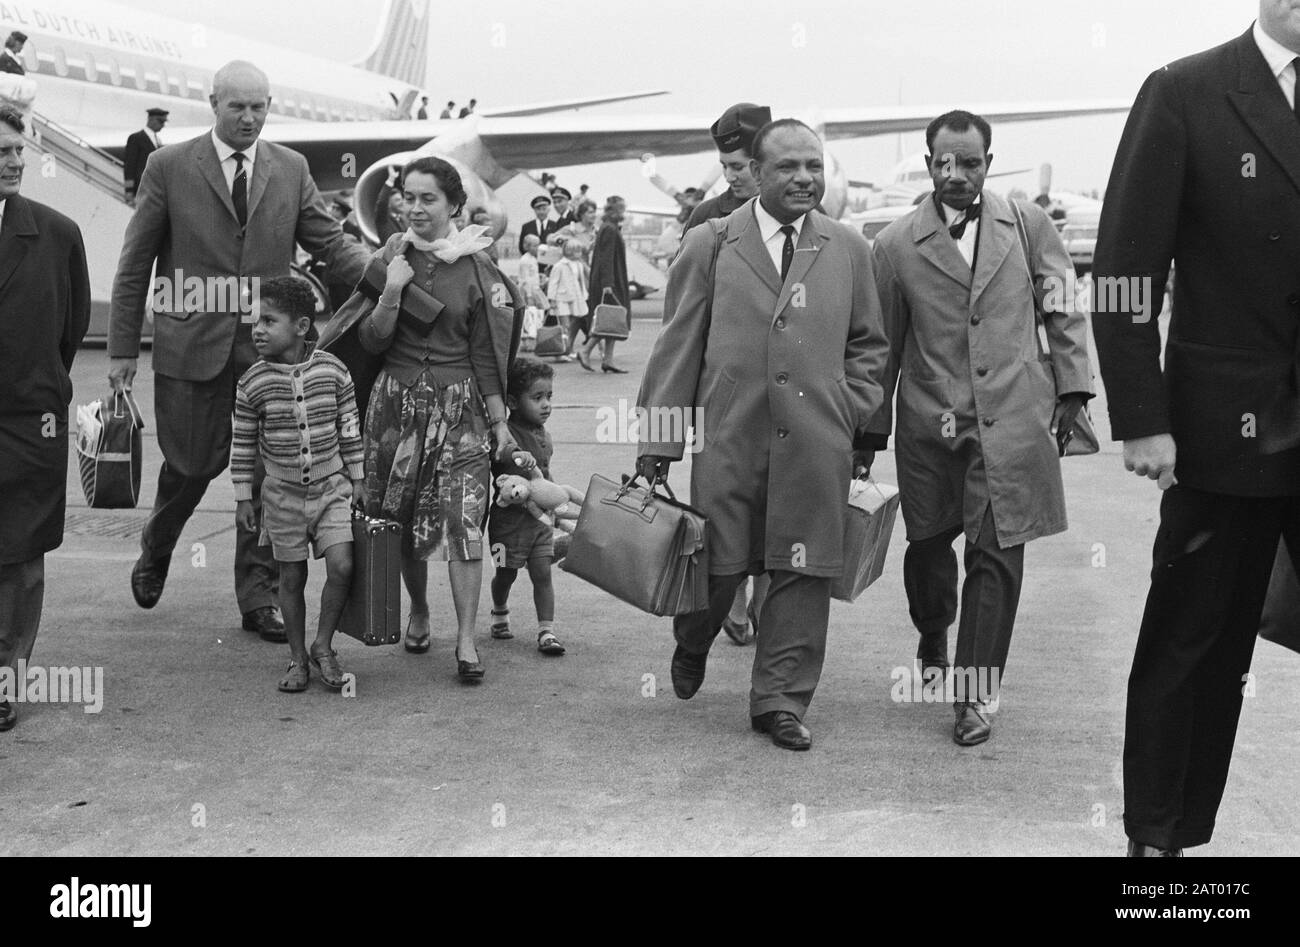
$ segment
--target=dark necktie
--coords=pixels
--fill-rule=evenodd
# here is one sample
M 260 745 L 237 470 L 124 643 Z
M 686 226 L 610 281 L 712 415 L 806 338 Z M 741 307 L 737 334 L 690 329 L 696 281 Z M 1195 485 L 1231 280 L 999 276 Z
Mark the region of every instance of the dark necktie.
M 236 163 L 236 170 L 233 182 L 232 193 L 232 199 L 237 218 L 242 228 L 246 226 L 248 213 L 247 200 L 247 174 L 243 167 L 243 163 L 246 157 L 242 152 L 236 152 L 232 155 Z
M 949 226 L 949 232 L 954 240 L 960 240 L 963 236 L 968 223 L 974 220 L 978 220 L 980 215 L 981 203 L 974 203 L 966 209 L 965 214 L 961 220 Z
M 780 274 L 782 283 L 784 283 L 794 255 L 794 241 L 793 239 L 794 229 L 792 225 L 787 224 L 782 226 L 779 231 L 785 235 L 785 237 L 782 253 Z

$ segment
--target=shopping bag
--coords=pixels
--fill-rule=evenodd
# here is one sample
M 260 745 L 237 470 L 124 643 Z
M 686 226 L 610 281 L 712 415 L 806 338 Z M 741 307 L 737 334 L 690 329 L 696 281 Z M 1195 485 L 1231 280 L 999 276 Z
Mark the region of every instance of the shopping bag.
M 900 503 L 900 496 L 896 487 L 870 480 L 854 479 L 850 483 L 844 538 L 844 571 L 832 584 L 831 595 L 836 599 L 851 602 L 881 575 Z
M 568 345 L 568 338 L 562 327 L 558 326 L 544 326 L 538 329 L 536 342 L 533 354 L 540 357 L 560 356 L 564 354 Z
M 1300 653 L 1300 581 L 1286 543 L 1282 538 L 1279 545 L 1261 617 L 1259 637 Z
M 528 305 L 525 309 L 521 333 L 521 340 L 537 340 L 538 331 L 544 326 L 546 314 L 542 308 Z
M 83 492 L 91 508 L 136 508 L 141 484 L 143 419 L 131 391 L 114 391 L 110 410 L 100 400 L 77 408 L 77 429 L 76 451 Z
M 591 332 L 592 337 L 619 339 L 627 339 L 630 331 L 628 310 L 616 302 L 605 302 L 609 299 L 614 299 L 611 288 L 605 287 L 602 298 L 602 302 L 595 307 Z
M 340 619 L 339 630 L 367 645 L 386 645 L 398 643 L 402 637 L 400 610 L 401 525 L 396 522 L 368 517 L 353 509 L 353 574 L 349 596 Z
M 634 476 L 620 484 L 597 474 L 591 478 L 562 569 L 653 615 L 669 616 L 701 611 L 708 607 L 708 555 L 706 537 L 707 520 L 699 511 L 677 501 L 666 484 L 661 484 L 668 496 L 656 492 L 654 483 L 639 487 Z

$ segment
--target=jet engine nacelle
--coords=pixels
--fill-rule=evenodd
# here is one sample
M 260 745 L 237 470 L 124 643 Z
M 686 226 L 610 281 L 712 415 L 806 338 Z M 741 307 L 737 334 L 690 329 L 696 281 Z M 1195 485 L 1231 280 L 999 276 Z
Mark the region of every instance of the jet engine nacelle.
M 394 168 L 398 174 L 410 161 L 428 154 L 422 151 L 396 153 L 378 161 L 365 170 L 358 180 L 353 196 L 353 204 L 359 225 L 366 238 L 373 243 L 378 244 L 377 218 L 385 209 L 377 205 Z M 502 203 L 492 188 L 462 162 L 443 155 L 436 155 L 456 168 L 468 197 L 463 210 L 463 216 L 456 221 L 458 226 L 468 225 L 470 211 L 475 208 L 484 208 L 490 215 L 492 236 L 497 239 L 504 233 L 508 222 L 508 216 Z

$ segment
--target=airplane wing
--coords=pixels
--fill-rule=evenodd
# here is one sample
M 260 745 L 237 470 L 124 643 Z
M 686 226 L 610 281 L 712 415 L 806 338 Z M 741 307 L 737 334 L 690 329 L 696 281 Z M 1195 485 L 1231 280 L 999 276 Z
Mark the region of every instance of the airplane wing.
M 934 118 L 946 111 L 948 107 L 936 106 L 921 108 L 910 106 L 879 107 L 874 106 L 866 108 L 825 110 L 819 115 L 826 140 L 834 140 L 924 130 Z M 1132 103 L 1127 100 L 1099 100 L 1044 103 L 1010 103 L 961 106 L 966 110 L 982 116 L 991 123 L 1029 121 L 1128 112 Z
M 647 153 L 662 157 L 704 153 L 714 148 L 708 129 L 715 116 L 694 115 L 590 116 L 527 115 L 495 116 L 485 114 L 462 120 L 351 122 L 268 122 L 261 136 L 304 153 L 319 187 L 325 191 L 355 186 L 355 177 L 375 162 L 395 153 L 413 152 L 445 134 L 451 143 L 477 136 L 500 168 L 516 170 L 564 167 L 638 158 Z M 824 112 L 811 123 L 824 129 L 827 139 L 842 139 L 924 129 L 942 107 L 875 107 Z M 990 106 L 978 110 L 991 121 L 1027 121 L 1128 111 L 1131 102 L 1110 101 Z M 120 158 L 125 148 L 121 132 L 86 132 L 89 142 Z M 206 128 L 169 128 L 169 141 L 179 141 L 208 132 Z M 574 102 L 552 103 L 550 107 L 575 108 Z
M 524 105 L 479 109 L 476 113 L 484 117 L 516 117 L 536 115 L 583 108 L 587 106 L 652 97 L 668 94 L 668 90 L 653 90 L 649 91 L 619 94 L 594 98 L 574 99 Z

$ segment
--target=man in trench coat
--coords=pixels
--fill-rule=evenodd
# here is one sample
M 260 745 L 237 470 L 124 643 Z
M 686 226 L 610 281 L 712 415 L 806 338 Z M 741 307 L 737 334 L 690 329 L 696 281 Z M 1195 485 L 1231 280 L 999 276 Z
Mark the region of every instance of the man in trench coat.
M 824 191 L 823 145 L 814 132 L 798 121 L 785 119 L 766 125 L 755 138 L 753 168 L 760 194 L 722 221 L 711 221 L 690 231 L 669 273 L 663 328 L 647 365 L 638 404 L 647 411 L 646 434 L 656 436 L 654 417 L 665 409 L 693 417 L 702 448 L 691 463 L 691 502 L 707 516 L 710 555 L 709 610 L 675 619 L 672 675 L 676 696 L 688 700 L 702 685 L 708 651 L 745 575 L 768 571 L 772 584 L 761 611 L 750 698 L 751 724 L 785 749 L 808 750 L 812 738 L 801 722 L 817 685 L 824 657 L 831 579 L 841 574 L 844 520 L 855 436 L 882 404 L 881 378 L 887 355 L 869 249 L 861 235 L 815 211 Z M 645 440 L 639 448 L 638 472 L 646 477 L 665 476 L 669 462 L 682 458 L 683 440 Z
M 23 168 L 24 122 L 16 109 L 0 105 L 0 667 L 11 667 L 30 658 L 41 619 L 45 579 L 44 554 L 62 544 L 69 445 L 67 419 L 72 387 L 69 372 L 78 346 L 88 327 L 91 301 L 86 258 L 81 232 L 73 221 L 47 207 L 19 196 Z M 17 712 L 0 691 L 0 732 L 14 727 Z
M 942 677 L 948 666 L 947 631 L 958 615 L 957 562 L 951 543 L 965 533 L 965 571 L 953 683 L 956 717 L 953 739 L 963 747 L 982 743 L 990 734 L 990 710 L 1006 661 L 1022 583 L 1024 543 L 1067 528 L 1055 426 L 1066 432 L 1092 391 L 1085 318 L 1072 306 L 1074 270 L 1052 224 L 1038 206 L 1020 205 L 1029 249 L 1028 265 L 1013 207 L 999 196 L 982 192 L 992 131 L 981 117 L 957 110 L 936 118 L 927 129 L 928 161 L 936 189 L 929 199 L 882 231 L 875 244 L 876 277 L 891 356 L 885 382 L 885 406 L 869 427 L 879 449 L 891 426 L 890 402 L 898 386 L 897 470 L 908 543 L 903 575 L 911 617 L 922 637 L 918 653 L 923 673 Z M 1034 293 L 1045 303 L 1045 321 L 1052 370 L 1039 358 Z

